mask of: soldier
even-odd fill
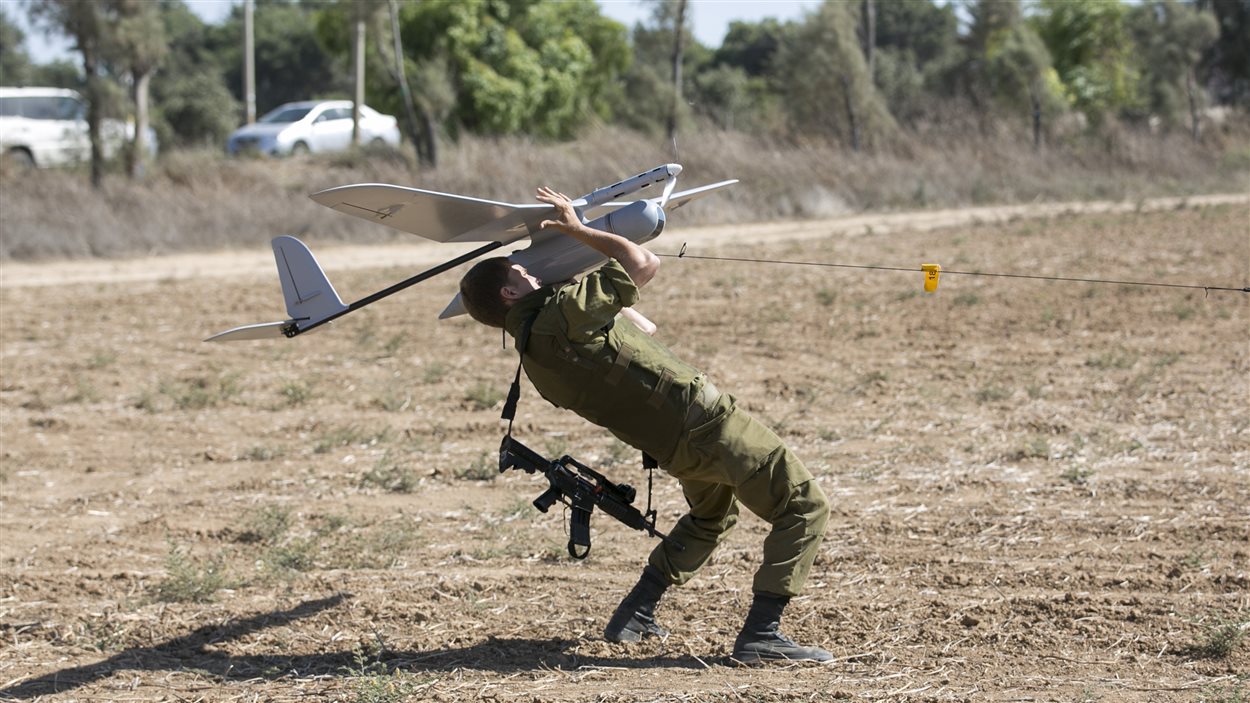
[[[611,642],[638,642],[644,637],[669,634],[655,619],[655,608],[667,587],[688,582],[736,522],[740,503],[772,525],[753,584],[754,599],[731,655],[737,662],[754,663],[773,660],[829,662],[833,657],[822,648],[797,645],[778,631],[784,606],[802,589],[821,542],[828,517],[828,501],[806,468],[773,432],[738,407],[733,396],[719,392],[703,373],[683,361],[650,336],[656,327],[633,308],[640,289],[656,275],[660,261],[652,252],[620,236],[589,228],[581,222],[567,195],[539,187],[537,199],[556,207],[555,217],[540,224],[583,242],[611,260],[579,281],[545,285],[524,268],[501,257],[480,261],[460,281],[461,296],[471,316],[486,325],[505,328],[515,339],[528,378],[545,399],[600,426],[657,460],[660,467],[679,480],[690,508],[669,535],[686,548],[681,551],[662,541],[653,551],[641,577],[610,618],[603,635]]]

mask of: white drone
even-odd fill
[[[541,280],[563,281],[606,262],[602,255],[564,234],[539,229],[539,224],[555,212],[550,204],[513,204],[386,184],[356,184],[328,189],[311,195],[314,201],[340,212],[376,222],[438,242],[483,242],[487,244],[350,304],[344,304],[308,247],[293,236],[279,236],[271,241],[289,318],[283,321],[240,326],[217,334],[204,341],[234,341],[296,336],[505,245],[529,237],[530,246],[512,253],[508,259],[522,265]],[[739,181],[727,180],[684,191],[673,193],[681,165],[669,163],[594,191],[572,202],[579,216],[589,227],[617,234],[641,244],[657,237],[665,227],[666,210],[671,211],[693,200]],[[458,294],[440,314],[440,320],[466,313]],[[629,201],[621,199],[657,185],[662,191],[657,197]],[[604,215],[588,222],[586,213],[599,209],[609,209]]]

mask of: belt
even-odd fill
[[[712,382],[705,377],[704,382],[688,410],[684,427],[687,432],[705,423],[709,418],[709,409],[713,408],[720,399],[721,393]]]

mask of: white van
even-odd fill
[[[24,165],[43,167],[89,162],[90,146],[86,116],[86,103],[76,91],[66,89],[34,87],[30,88],[0,87],[0,155]],[[107,119],[100,125],[105,158],[112,158],[134,133],[133,124]],[[149,147],[153,156],[156,151],[155,134],[149,130]]]

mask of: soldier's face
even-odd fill
[[[541,280],[529,273],[525,267],[519,264],[513,264],[510,268],[507,285],[503,290],[504,297],[515,299],[523,296],[541,287]]]

